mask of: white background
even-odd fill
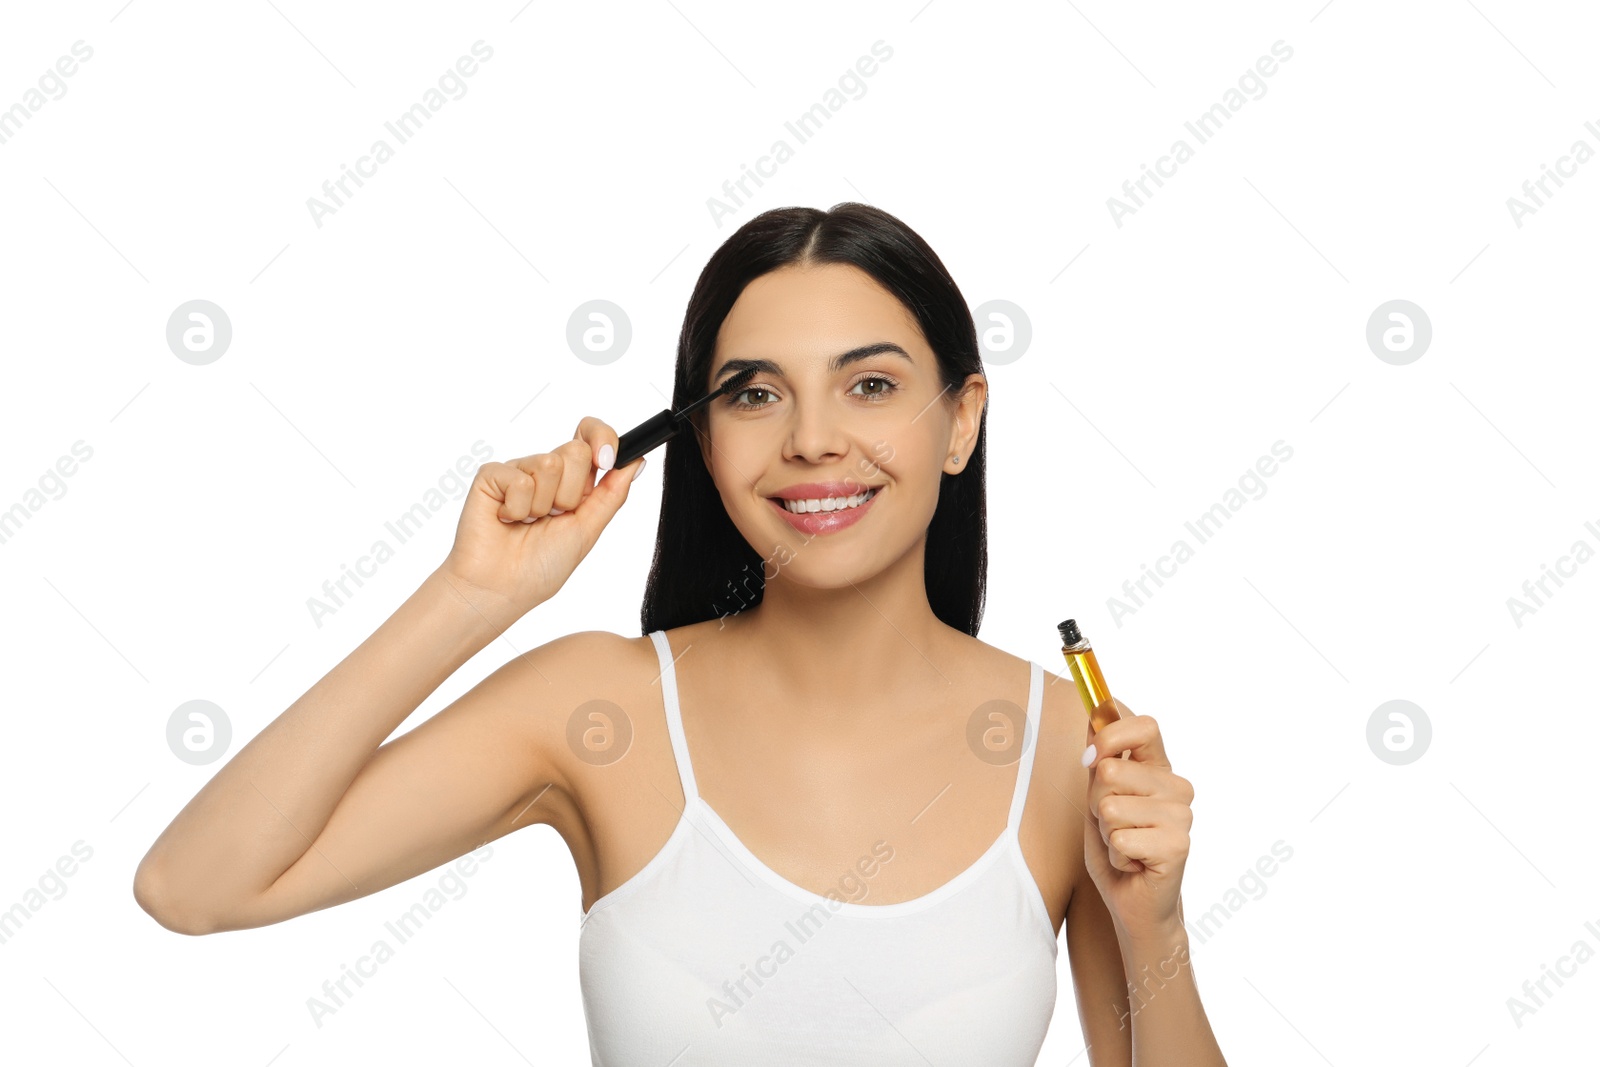
[[[989,364],[990,570],[983,640],[1063,674],[1054,623],[1079,617],[1119,697],[1160,721],[1174,766],[1198,791],[1184,906],[1191,923],[1218,904],[1230,917],[1191,951],[1210,1021],[1231,1064],[1526,1064],[1586,1053],[1600,962],[1585,963],[1518,1025],[1507,1003],[1581,941],[1600,951],[1590,758],[1598,739],[1592,678],[1600,563],[1583,564],[1518,624],[1506,603],[1582,540],[1599,549],[1592,322],[1600,161],[1586,163],[1518,227],[1506,202],[1600,125],[1593,11],[1585,5],[1476,2],[1187,5],[824,3],[788,8],[688,0],[601,5],[111,2],[7,7],[0,33],[0,108],[12,107],[81,39],[94,55],[0,147],[0,346],[5,360],[0,506],[29,512],[0,548],[6,686],[0,910],[15,905],[81,839],[93,854],[0,950],[5,1045],[83,1064],[588,1063],[576,965],[579,883],[564,844],[547,828],[505,837],[447,908],[320,1028],[305,1005],[443,873],[278,926],[193,939],[165,932],[134,904],[132,871],[159,831],[224,762],[190,767],[167,749],[166,720],[185,700],[214,700],[232,719],[234,752],[375,629],[444,557],[460,506],[455,500],[319,628],[305,605],[481,438],[499,459],[553,448],[589,413],[622,429],[665,406],[682,310],[696,275],[722,239],[762,209],[863,199],[901,217],[936,248],[971,304],[1011,300],[1031,321],[1030,347]],[[401,729],[420,723],[516,653],[578,629],[635,634],[659,502],[659,461],[566,588],[448,680]],[[481,38],[494,57],[320,229],[305,206]],[[624,307],[634,331],[624,358],[597,368],[567,349],[567,316],[597,297]],[[224,308],[234,340],[216,363],[191,367],[166,347],[167,317],[192,298]],[[1367,347],[1367,318],[1393,298],[1424,308],[1434,337],[1419,360],[1392,366]],[[1394,698],[1415,702],[1432,724],[1429,750],[1403,766],[1379,760],[1366,739],[1374,709]],[[798,146],[782,125],[819,101],[881,39],[894,53],[813,139]],[[1184,130],[1282,40],[1294,53],[1206,144]],[[1205,545],[1184,530],[1281,441],[1294,453]],[[1196,153],[1119,228],[1106,203],[1182,136]],[[783,136],[796,154],[719,225],[706,203]],[[1133,614],[1115,619],[1108,602],[1182,536],[1197,552]],[[1086,1063],[1064,948],[1058,1007],[1040,1063]],[[52,494],[29,495],[79,439],[94,451]],[[1247,877],[1278,840],[1293,851],[1269,879]]]

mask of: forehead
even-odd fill
[[[866,272],[844,263],[801,267],[790,265],[756,278],[745,287],[720,328],[716,351],[717,359],[758,356],[794,363],[822,363],[837,353],[871,342],[890,341],[900,344],[918,365],[934,359],[911,312]]]

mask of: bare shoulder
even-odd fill
[[[654,673],[655,656],[649,636],[628,637],[600,629],[570,633],[553,639],[508,661],[503,668],[528,703],[542,712],[536,719],[548,729],[565,731],[574,712],[587,703],[611,701],[625,707],[634,700],[640,687],[647,685]]]
[[[543,806],[527,810],[519,825],[550,822],[565,838],[581,828],[584,784],[610,744],[627,744],[630,738],[626,709],[637,705],[651,675],[645,669],[653,657],[648,636],[628,637],[607,631],[590,630],[561,635],[509,660],[482,684],[498,690],[497,702],[506,709],[524,742],[536,748],[545,771],[530,783],[523,804]]]
[[[559,636],[508,661],[503,669],[512,673],[519,684],[547,689],[551,696],[560,698],[587,690],[609,678],[622,683],[638,674],[633,668],[653,659],[652,644],[648,636],[628,637],[608,631],[588,630]]]
[[[1076,766],[1085,743],[1082,737],[1087,722],[1075,684],[1071,676],[1055,673],[1048,664],[1041,664],[1042,682],[1040,739],[1041,749],[1035,760],[1053,760],[1067,755],[1076,739],[1077,748],[1070,753],[1071,762]],[[964,673],[985,679],[987,684],[996,684],[997,679],[1026,677],[1028,660],[964,634],[958,634],[956,639],[963,655]]]

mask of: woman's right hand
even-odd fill
[[[480,466],[466,498],[451,551],[439,571],[501,630],[541,603],[554,596],[598,540],[601,532],[627,498],[631,482],[644,467],[644,456],[622,469],[608,469],[618,447],[618,435],[600,419],[583,417],[572,439],[549,452]],[[594,481],[595,470],[605,471],[597,485]]]

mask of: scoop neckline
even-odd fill
[[[952,878],[931,890],[911,899],[883,904],[866,904],[842,900],[812,891],[780,874],[752,851],[703,797],[696,792],[691,805],[703,817],[702,821],[749,871],[780,891],[807,904],[820,905],[838,913],[862,917],[887,917],[921,910],[949,898],[977,879],[1008,845],[1013,835],[1009,823],[977,859]]]

